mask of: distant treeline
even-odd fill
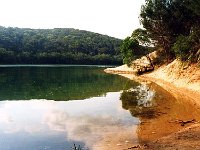
[[[45,29],[11,28],[0,27],[0,64],[122,64],[122,57],[120,53],[120,47],[122,40],[118,39],[104,35],[99,34],[86,31],[68,28]]]

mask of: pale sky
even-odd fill
[[[99,33],[123,39],[124,38],[131,35],[132,31],[140,26],[138,18],[141,6],[144,2],[144,0],[0,0],[0,25],[5,27],[40,28],[73,28],[85,30]]]

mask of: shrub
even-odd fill
[[[184,61],[188,59],[191,48],[191,42],[189,38],[189,37],[181,35],[177,38],[177,39],[172,48],[172,49],[175,53],[176,57],[182,59],[180,60]]]

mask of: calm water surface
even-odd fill
[[[200,121],[200,108],[189,100],[186,96],[177,94],[172,94],[168,92],[154,83],[150,83],[142,85],[123,77],[104,73],[105,66],[67,66],[63,65],[55,66],[16,66],[0,66],[0,150],[72,150],[74,144],[82,148],[92,150],[116,150],[129,149],[134,145],[138,144],[142,145],[151,141],[170,134],[185,127],[175,122],[178,120],[189,120],[193,119]]]
[[[115,138],[119,135],[127,134],[122,137],[119,136],[115,144],[121,140],[128,143],[137,143],[136,127],[139,122],[138,118],[134,117],[126,110],[122,108],[122,102],[120,101],[120,97],[122,90],[126,90],[138,86],[138,83],[134,82],[122,77],[115,75],[107,74],[102,71],[106,67],[91,66],[0,66],[0,150],[71,150],[74,144],[90,149],[104,149],[100,147]]]

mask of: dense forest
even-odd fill
[[[135,55],[140,49],[137,48],[146,45],[150,45],[157,49],[161,50],[165,57],[165,61],[169,62],[176,58],[180,59],[180,60],[189,62],[193,63],[200,62],[200,0],[145,0],[145,4],[141,8],[140,17],[140,21],[143,26],[143,29],[139,29],[135,30],[131,36],[126,38],[123,42],[121,49],[123,55],[124,63],[130,63],[131,60],[133,60]]]
[[[122,41],[119,39],[87,31],[80,30],[68,28],[44,29],[13,28],[11,27],[7,28],[0,26],[0,64],[122,64],[122,57],[120,53],[120,45]]]

